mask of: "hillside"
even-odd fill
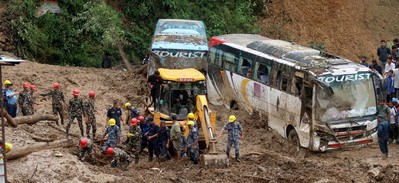
[[[359,61],[359,56],[364,55],[369,56],[369,62],[371,62],[371,57],[376,56],[376,49],[379,45],[380,39],[386,39],[392,41],[393,38],[399,37],[397,21],[399,17],[398,9],[399,5],[396,0],[331,0],[274,0],[268,5],[269,15],[265,17],[259,17],[258,22],[262,30],[262,34],[273,38],[290,40],[303,45],[308,45],[311,41],[315,42],[324,43],[328,52],[343,56],[355,61]]]

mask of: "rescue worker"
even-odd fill
[[[3,163],[3,150],[5,150],[6,155],[10,150],[11,152],[12,146],[12,144],[10,143],[5,143],[5,148],[3,148],[3,142],[4,141],[0,140],[0,163]]]
[[[135,118],[134,117],[131,121],[131,125],[128,132],[127,137],[125,144],[127,145],[127,152],[131,154],[134,154],[135,158],[135,162],[136,164],[139,163],[140,152],[141,148],[140,144],[142,135],[142,132],[140,128],[137,124],[138,120]]]
[[[107,120],[108,122],[111,118],[115,119],[116,123],[116,124],[119,128],[120,130],[122,129],[121,126],[121,121],[123,121],[122,116],[122,111],[119,106],[119,102],[118,101],[114,101],[113,105],[114,106],[110,108],[107,112]]]
[[[8,113],[12,118],[15,118],[17,114],[17,95],[20,93],[13,90],[13,85],[9,80],[5,80],[4,85],[5,85],[5,89],[4,94],[7,102],[5,106]]]
[[[95,160],[93,156],[93,141],[91,139],[83,137],[81,137],[79,143],[79,160],[84,161],[86,152],[89,157],[90,160],[94,165],[95,161]]]
[[[197,130],[194,126],[194,122],[192,121],[188,121],[187,124],[189,128],[189,133],[187,138],[188,150],[191,162],[192,160],[194,164],[198,164],[199,156],[198,134],[198,132]]]
[[[181,157],[185,157],[186,156],[187,148],[187,140],[185,136],[184,135],[185,127],[181,125],[181,132],[182,132],[180,136],[181,141],[180,142],[180,149]]]
[[[379,146],[382,153],[382,159],[386,159],[388,156],[388,144],[390,128],[389,123],[385,120],[385,116],[383,115],[378,115],[377,121],[378,119],[377,135],[378,133]]]
[[[64,118],[63,103],[65,103],[65,100],[63,92],[60,90],[60,86],[58,83],[54,83],[53,86],[54,90],[47,93],[43,93],[39,95],[44,96],[52,95],[52,106],[53,114],[55,115],[59,115],[61,120],[61,124],[64,125]],[[57,120],[57,125],[59,125],[59,123]]]
[[[170,131],[168,127],[166,126],[165,121],[161,121],[159,130],[158,131],[158,141],[160,149],[161,155],[160,157],[162,161],[167,160],[165,159],[170,159],[170,156],[168,152],[170,135]]]
[[[31,93],[29,89],[29,83],[23,83],[23,91],[19,93],[18,102],[20,108],[23,115],[24,116],[32,115],[33,113],[33,111],[30,104],[32,103],[32,97]]]
[[[151,162],[153,158],[154,151],[155,151],[156,159],[158,162],[159,158],[159,151],[158,136],[159,126],[155,124],[153,118],[148,118],[148,122],[150,123],[150,126],[148,131],[145,136],[147,137],[148,143],[149,148],[148,146],[149,154],[148,161]]]
[[[139,116],[138,121],[140,121],[140,128],[142,131],[141,147],[140,154],[142,153],[144,149],[148,146],[148,142],[147,137],[146,135],[150,127],[150,125],[148,121],[143,117],[145,116]]]
[[[109,147],[116,147],[117,144],[119,144],[120,138],[120,130],[118,126],[116,124],[116,120],[112,118],[109,121],[109,125],[106,129],[104,134],[102,138],[103,141],[108,134],[108,138],[107,140],[103,146],[102,149],[104,153]]]
[[[160,75],[160,73],[159,71],[155,71],[154,74],[150,75],[148,78],[148,84],[151,89],[152,103],[153,101],[154,106],[154,110],[157,110],[158,108],[159,101],[158,100],[160,94],[161,88],[161,84],[162,86],[163,81]]]
[[[126,124],[134,118],[138,119],[136,118],[138,118],[140,113],[138,109],[137,111],[137,108],[133,107],[132,106],[128,101],[126,104],[125,102],[125,108],[128,112],[128,116],[126,118]]]
[[[30,106],[32,110],[32,114],[36,113],[35,112],[35,98],[34,93],[35,93],[37,89],[35,85],[30,85],[30,91],[32,98],[30,105]]]
[[[113,160],[111,162],[111,167],[115,168],[116,167],[120,167],[125,168],[131,163],[131,159],[129,155],[123,150],[119,148],[115,148],[109,147],[108,149],[107,147],[106,153],[108,156],[112,156],[113,158]]]
[[[92,127],[92,136],[94,140],[96,137],[96,131],[97,131],[95,114],[94,113],[96,112],[95,107],[95,96],[96,96],[95,92],[91,91],[88,95],[89,95],[89,99],[84,103],[84,115],[86,119],[86,134],[89,139],[90,137],[90,130]]]
[[[237,121],[236,122],[236,118],[234,115],[230,115],[229,118],[228,122],[223,128],[218,137],[219,138],[222,136],[223,132],[228,131],[228,139],[226,151],[227,156],[230,157],[230,151],[233,144],[234,144],[235,152],[235,158],[237,162],[240,162],[239,152],[240,144],[240,139],[244,138],[243,137],[243,132],[241,124]]]
[[[82,137],[84,136],[84,132],[82,120],[83,106],[83,102],[80,98],[79,99],[80,91],[75,89],[74,91],[73,89],[73,98],[70,99],[68,107],[69,119],[69,121],[66,128],[67,137],[68,139],[69,131],[69,130],[75,118],[77,119],[81,134],[81,138]]]
[[[193,113],[189,113],[187,116],[187,121],[193,121],[194,122],[194,126],[197,130],[198,132],[198,125],[194,118],[195,118],[195,115]]]
[[[181,153],[180,149],[181,149],[180,143],[181,144],[181,134],[180,124],[177,120],[177,116],[176,115],[172,115],[172,118],[173,122],[174,122],[170,131],[170,138],[172,141],[173,146],[175,151],[176,151],[177,155],[177,160],[180,160]]]

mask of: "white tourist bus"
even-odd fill
[[[231,34],[211,38],[209,46],[208,71],[207,75],[208,99],[215,104],[223,104],[231,108],[238,108],[245,109],[251,113],[255,111],[261,113],[268,123],[268,126],[276,131],[281,135],[296,144],[314,151],[322,151],[372,143],[376,137],[376,121],[377,105],[374,78],[380,82],[381,76],[368,68],[343,58],[323,53],[317,50],[280,40],[269,39],[259,35],[245,34]]]

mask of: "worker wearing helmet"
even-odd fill
[[[80,92],[80,91],[76,89],[74,90],[73,91],[73,98],[70,99],[68,107],[69,119],[69,121],[66,128],[67,137],[68,139],[69,131],[70,127],[73,122],[75,118],[77,119],[81,134],[81,138],[82,137],[84,136],[84,132],[82,120],[83,108],[83,103],[82,99],[79,98]]]
[[[30,85],[30,93],[32,97],[32,99],[30,105],[30,106],[32,110],[32,114],[34,114],[35,110],[35,104],[34,106],[35,102],[35,98],[34,93],[35,93],[37,89],[35,85]]]
[[[61,120],[61,124],[64,125],[64,113],[63,104],[65,104],[65,100],[63,92],[60,89],[60,84],[58,83],[54,83],[53,86],[53,90],[49,92],[40,94],[42,96],[51,96],[52,98],[52,110],[54,115],[59,115],[59,116]],[[59,125],[59,123],[57,120],[57,125]]]
[[[165,121],[161,121],[159,130],[158,131],[158,141],[160,149],[160,157],[162,161],[167,160],[165,159],[170,159],[170,155],[168,151],[170,140],[170,131],[168,127],[166,125]]]
[[[110,108],[107,112],[107,121],[112,118],[116,120],[116,125],[121,129],[122,129],[121,126],[121,121],[123,121],[122,116],[122,111],[119,105],[119,102],[118,101],[114,101],[113,105],[114,106]]]
[[[5,80],[4,82],[5,88],[4,93],[7,103],[5,106],[8,113],[12,118],[15,118],[17,114],[17,104],[18,100],[17,95],[20,93],[13,90],[13,85],[9,80]]]
[[[138,123],[138,120],[135,118],[134,117],[131,121],[131,125],[128,132],[126,141],[125,142],[127,148],[127,152],[131,153],[129,154],[134,154],[135,158],[135,163],[137,164],[139,161],[141,147],[141,143],[142,132],[140,128],[137,123]]]
[[[188,150],[191,162],[192,160],[194,164],[198,164],[199,156],[199,155],[198,132],[196,128],[194,126],[194,121],[189,121],[188,120],[187,125],[189,128],[189,133],[187,138]]]
[[[93,141],[89,138],[81,137],[79,141],[79,160],[84,161],[85,159],[85,154],[87,153],[91,162],[94,163],[95,163],[95,160],[93,156]]]
[[[89,97],[87,101],[84,102],[83,107],[83,115],[85,116],[86,120],[86,134],[89,139],[90,137],[90,131],[92,127],[92,134],[93,139],[96,139],[96,133],[97,129],[96,124],[95,112],[97,112],[95,109],[95,96],[96,96],[95,92],[91,91],[88,94]]]
[[[142,115],[138,117],[138,121],[140,122],[140,129],[142,130],[141,147],[140,154],[142,153],[144,149],[148,146],[148,142],[146,134],[148,131],[150,127],[150,123],[144,118],[144,115],[143,117]]]
[[[189,113],[187,116],[187,121],[193,121],[194,122],[194,126],[197,130],[198,132],[198,125],[194,118],[195,118],[195,115],[193,113]]]
[[[138,109],[137,108],[132,106],[131,104],[132,103],[126,102],[124,106],[125,106],[125,108],[128,112],[128,116],[126,118],[126,124],[130,123],[128,122],[130,121],[134,118],[138,119],[136,118],[138,118],[140,113]]]
[[[106,153],[108,156],[112,156],[113,158],[113,160],[111,162],[111,167],[116,168],[116,167],[127,168],[130,163],[131,163],[131,159],[129,155],[123,150],[119,148],[115,147],[116,148],[109,147],[108,149],[107,147]]]
[[[180,139],[181,139],[180,142],[180,151],[181,157],[186,157],[187,147],[187,138],[184,136],[185,128],[184,124],[180,123],[181,132]]]
[[[181,153],[180,149],[182,148],[180,147],[181,141],[181,134],[180,123],[181,122],[177,121],[177,117],[176,115],[172,115],[172,119],[174,124],[173,124],[171,129],[170,132],[170,138],[172,141],[173,146],[175,150],[177,153],[177,160],[180,160]]]
[[[228,139],[226,151],[227,156],[229,157],[231,148],[234,143],[235,151],[235,157],[236,161],[240,162],[239,153],[240,143],[240,139],[244,138],[243,137],[243,132],[241,124],[237,121],[236,122],[236,118],[234,115],[230,115],[228,120],[229,122],[225,124],[225,125],[220,133],[218,137],[219,138],[222,136],[223,132],[228,131]]]
[[[24,116],[32,115],[33,114],[33,110],[31,107],[31,103],[33,103],[33,101],[31,93],[29,89],[29,83],[23,83],[23,91],[19,93],[18,102],[20,108],[23,115]]]
[[[117,144],[118,146],[120,139],[120,130],[118,126],[116,124],[116,120],[112,118],[109,121],[109,125],[106,129],[104,134],[102,138],[103,141],[108,134],[108,136],[107,140],[104,144],[102,148],[103,152],[104,152],[110,147],[116,147]]]
[[[150,127],[148,131],[145,135],[147,137],[148,143],[148,149],[149,151],[148,156],[149,154],[148,161],[150,162],[152,161],[154,152],[155,150],[155,154],[158,162],[159,158],[159,151],[158,136],[159,126],[155,124],[153,118],[148,118],[148,122],[150,123]]]

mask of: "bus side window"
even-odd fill
[[[268,68],[267,66],[263,64],[259,64],[259,66],[256,73],[257,73],[257,78],[259,82],[260,80],[260,82],[265,84],[269,84],[270,77]]]
[[[240,70],[240,74],[246,77],[252,78],[252,60],[251,60],[244,58],[239,62],[241,63]]]
[[[283,76],[282,78],[282,82],[280,90],[281,89],[283,91],[287,91],[287,89],[288,81],[287,76]]]
[[[280,84],[281,80],[281,71],[278,71],[276,78],[276,87],[279,89],[281,89],[281,82]]]
[[[215,47],[211,47],[210,49],[209,56],[209,62],[215,64],[217,63],[218,56],[217,53],[217,49]]]
[[[222,61],[223,59],[223,65],[224,69],[228,70],[232,72],[236,72],[237,70],[237,58],[232,54],[227,52],[223,52]]]

